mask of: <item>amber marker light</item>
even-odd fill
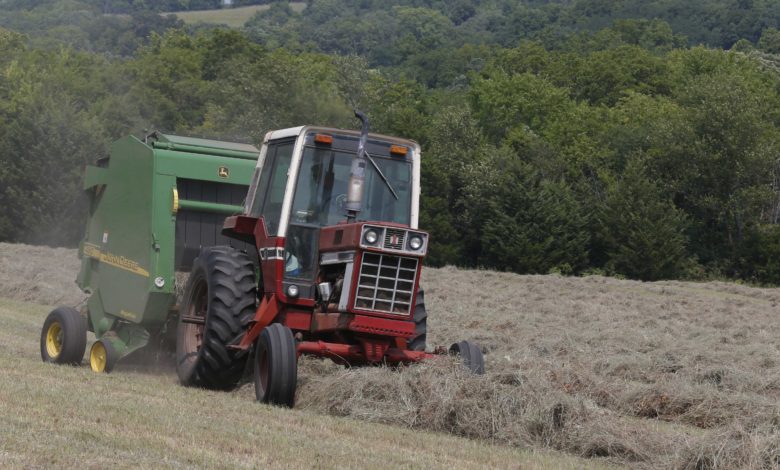
[[[324,144],[332,144],[333,142],[333,138],[331,135],[323,134],[316,134],[313,140],[317,143]]]
[[[396,145],[391,145],[390,150],[390,154],[406,155],[408,149],[406,146]]]

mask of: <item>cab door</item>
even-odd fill
[[[266,155],[259,176],[255,190],[254,198],[249,209],[249,215],[253,217],[262,218],[267,236],[261,236],[257,239],[258,253],[261,263],[264,290],[267,295],[277,291],[277,283],[281,281],[284,262],[283,239],[280,238],[279,233],[282,211],[288,180],[288,176],[295,146],[295,138],[277,140],[267,143]]]

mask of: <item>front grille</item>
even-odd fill
[[[366,252],[363,257],[358,282],[355,303],[356,309],[403,315],[408,315],[411,310],[411,305],[416,278],[418,263],[419,259]]]
[[[385,234],[384,241],[384,248],[388,249],[401,250],[404,248],[404,243],[406,234],[406,230],[387,229]]]

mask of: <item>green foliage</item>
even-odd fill
[[[180,27],[184,24],[173,15],[163,16],[145,9],[134,11],[129,15],[118,16],[101,14],[101,7],[93,2],[70,0],[57,1],[50,0],[46,1],[26,2],[19,5],[10,5],[6,8],[0,7],[0,27],[5,27],[29,34],[31,43],[39,47],[55,49],[65,45],[81,50],[93,52],[104,52],[115,55],[130,56],[141,46],[145,44],[152,33],[160,34],[170,28]]]
[[[203,76],[204,56],[195,39],[179,31],[172,31],[163,36],[153,36],[151,45],[139,51],[137,58],[129,67],[134,79],[135,96],[146,105],[142,115],[151,125],[162,129],[176,130],[201,124],[205,114],[207,84]]]
[[[722,53],[714,53],[717,64],[710,73],[688,77],[677,93],[679,103],[686,108],[687,120],[695,139],[687,144],[687,167],[674,174],[676,199],[682,208],[694,216],[694,240],[703,248],[696,251],[704,262],[719,258],[723,250],[732,251],[742,242],[745,228],[766,220],[764,210],[755,210],[756,207],[768,207],[772,199],[771,191],[761,191],[772,183],[771,176],[779,145],[777,123],[778,98],[776,85],[766,81],[768,77],[743,59]]]
[[[174,16],[158,16],[157,11],[211,6],[211,1],[0,0],[0,95],[0,240],[77,244],[85,210],[80,198],[81,166],[104,155],[111,139],[152,128],[194,135],[260,142],[268,130],[307,123],[354,128],[353,108],[368,111],[374,131],[415,139],[423,146],[421,227],[431,231],[429,263],[466,265],[538,273],[605,272],[644,280],[714,273],[779,284],[777,223],[780,218],[780,58],[780,7],[775,2],[594,0],[509,2],[416,0],[378,1],[317,0],[298,11],[278,1],[249,20],[243,31],[207,26],[185,28]]]
[[[35,243],[66,244],[78,240],[83,229],[84,208],[80,190],[83,165],[105,152],[107,143],[98,114],[90,107],[97,96],[91,93],[87,84],[92,74],[103,65],[91,57],[67,52],[51,53],[33,52],[29,54],[17,51],[16,57],[6,64],[2,75],[5,106],[0,109],[0,182],[0,200],[3,210],[0,214],[0,238]]]
[[[584,206],[578,201],[574,192],[565,182],[546,179],[527,165],[513,160],[497,162],[501,171],[496,173],[496,179],[487,186],[487,191],[475,191],[480,200],[472,201],[482,207],[479,220],[482,228],[481,244],[484,258],[480,258],[480,264],[512,271],[545,274],[551,272],[566,274],[578,273],[588,265],[590,234],[587,229],[589,215]]]
[[[470,194],[469,187],[475,179],[481,178],[484,171],[491,171],[489,160],[493,149],[485,143],[479,127],[467,108],[448,107],[441,110],[434,118],[428,133],[430,143],[426,148],[432,149],[422,162],[422,175],[426,183],[423,187],[423,204],[421,210],[421,226],[432,232],[429,262],[435,265],[454,264],[478,264],[481,230],[479,209],[474,203],[475,196]]]
[[[780,225],[774,224],[764,224],[754,227],[746,236],[746,241],[741,247],[737,263],[735,267],[737,276],[756,282],[762,283],[777,284],[780,277]]]
[[[559,114],[565,112],[573,106],[566,90],[556,87],[547,80],[531,73],[526,73],[509,75],[499,70],[486,77],[475,80],[471,90],[472,98],[471,103],[476,116],[487,135],[498,143],[513,127],[524,126],[536,130],[542,128]]]
[[[598,233],[599,241],[606,253],[608,271],[634,278],[645,280],[669,279],[680,277],[685,266],[686,244],[685,230],[687,225],[686,216],[656,184],[645,175],[643,162],[638,159],[632,159],[619,179],[608,186],[605,199],[599,210],[597,217],[600,229]]]
[[[583,60],[579,62],[574,74],[576,78],[572,86],[575,98],[589,101],[594,104],[606,104],[612,106],[628,91],[633,91],[649,94],[663,94],[667,92],[663,77],[665,72],[663,60],[638,46],[622,45],[608,50],[591,53]]]
[[[758,48],[765,52],[775,54],[780,54],[780,30],[773,28],[768,28],[764,30],[758,42]]]

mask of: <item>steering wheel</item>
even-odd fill
[[[341,212],[345,210],[346,206],[347,195],[346,193],[342,193],[334,196],[333,195],[324,201],[323,200],[322,209],[327,209],[330,214],[334,214],[334,210]]]
[[[338,210],[343,211],[346,207],[347,195],[346,193],[342,193],[337,196],[334,200],[334,204]]]

